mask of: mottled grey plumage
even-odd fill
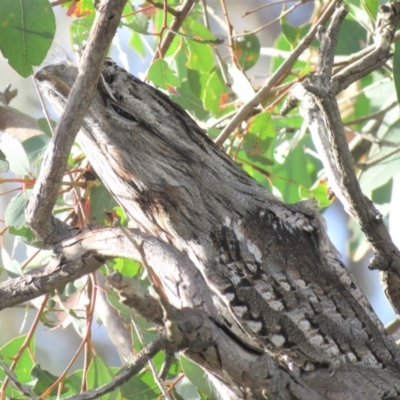
[[[388,337],[369,304],[339,259],[325,232],[324,223],[311,204],[285,205],[253,180],[204,134],[188,114],[159,91],[140,81],[107,59],[97,94],[85,119],[80,141],[92,165],[105,185],[141,230],[172,244],[180,252],[187,255],[206,281],[208,293],[201,300],[206,310],[247,348],[272,354],[283,368],[301,373],[325,366],[333,371],[342,364],[362,364],[368,367],[398,370],[399,352],[392,339]],[[78,69],[72,64],[58,63],[45,67],[36,74],[54,107],[61,113]],[[179,294],[182,305],[193,305],[193,296]],[[400,386],[391,385],[393,397],[400,392]]]

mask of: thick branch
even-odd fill
[[[370,268],[376,268],[384,271],[382,278],[385,291],[396,311],[400,313],[400,255],[389,234],[383,222],[382,217],[371,201],[365,197],[355,175],[353,163],[347,142],[339,110],[335,96],[335,90],[339,87],[330,80],[333,63],[333,56],[340,25],[346,13],[345,7],[341,7],[336,12],[329,30],[326,34],[322,33],[319,68],[316,74],[312,75],[303,84],[299,84],[293,91],[294,97],[303,101],[301,110],[322,160],[331,185],[336,195],[350,214],[356,219],[366,236],[374,251],[375,256],[371,263]],[[378,26],[387,28],[379,31],[381,37],[377,42],[376,54],[383,54],[388,46],[387,40],[394,37],[395,26],[392,21],[398,21],[400,8],[398,4],[393,4],[390,13],[384,8],[385,12]],[[365,71],[370,71],[373,65],[377,68],[381,65],[380,59],[368,57],[364,61]],[[354,66],[355,74],[364,67],[358,63]],[[352,69],[346,71],[348,77],[352,76]]]
[[[59,241],[68,227],[52,216],[52,211],[58,196],[59,187],[64,174],[69,154],[88,108],[93,98],[100,75],[102,66],[110,44],[116,32],[126,0],[104,0],[99,7],[97,15],[89,36],[87,45],[82,58],[77,78],[72,88],[64,111],[55,130],[54,135],[50,143],[44,159],[40,174],[34,188],[26,210],[26,220],[39,239],[48,244],[52,244]]]

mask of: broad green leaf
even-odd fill
[[[25,348],[20,357],[14,372],[18,379],[22,383],[29,383],[32,379],[31,372],[34,366],[34,363],[29,353],[34,354],[35,349],[34,346],[34,338],[31,339],[29,346],[29,352],[27,348]],[[23,335],[15,338],[10,341],[2,347],[0,349],[0,357],[4,363],[10,366],[12,360],[11,359],[17,355],[21,349],[27,335]],[[4,371],[0,368],[0,380],[4,380]]]
[[[16,229],[15,227],[9,226],[9,231],[10,235],[19,236],[21,237],[21,241],[32,246],[40,248],[43,248],[43,243],[38,241],[35,234],[29,228],[25,227],[19,228],[21,229]]]
[[[333,199],[329,199],[328,194],[328,186],[326,181],[322,182],[317,181],[313,186],[309,189],[301,185],[299,188],[299,196],[303,199],[316,199],[318,203],[318,208],[324,208],[332,204]]]
[[[285,16],[281,19],[281,26],[282,32],[285,38],[290,45],[292,49],[293,49],[309,30],[309,25],[298,27],[293,26],[288,23],[288,18],[289,17]]]
[[[90,212],[93,224],[103,224],[106,219],[106,212],[112,212],[117,205],[116,201],[102,184],[97,185],[95,183],[90,192]]]
[[[172,87],[180,87],[180,80],[170,68],[164,59],[157,59],[150,67],[148,71],[148,79],[152,82],[157,86],[163,89],[168,89]]]
[[[21,76],[26,77],[33,73],[33,66],[41,65],[52,43],[55,32],[55,19],[52,8],[48,0],[0,0],[0,50],[9,63]]]
[[[158,399],[160,395],[160,391],[158,387],[154,382],[151,372],[145,371],[133,377],[128,381],[120,387],[122,398],[128,400],[154,400]]]
[[[394,45],[393,64],[393,76],[397,98],[400,105],[400,43],[399,41],[395,41]]]
[[[203,96],[203,104],[205,109],[210,111],[215,117],[219,117],[225,114],[233,109],[233,107],[227,105],[228,101],[228,90],[222,79],[219,71],[212,72],[207,81]]]
[[[133,314],[134,316],[134,310],[128,306],[122,303],[120,298],[118,294],[114,291],[108,291],[110,292],[106,292],[107,298],[112,307],[114,307],[120,314],[124,319],[127,324],[131,323],[131,318]]]
[[[349,19],[345,19],[342,24],[339,34],[337,47],[336,54],[343,55],[349,55],[355,53],[361,49],[361,44],[367,42],[367,34],[365,29],[356,21]]]
[[[9,164],[4,153],[0,150],[0,173],[3,173],[8,171],[9,169]]]
[[[94,11],[93,0],[72,0],[71,2],[67,2],[67,4],[63,4],[64,7],[68,7],[67,14],[69,16],[77,17],[80,18],[84,17],[93,13],[94,15]]]
[[[361,3],[362,7],[367,13],[371,19],[371,20],[376,21],[377,16],[378,12],[379,2],[378,0],[361,0]]]
[[[188,17],[184,22],[181,28],[181,32],[176,32],[177,35],[181,35],[187,39],[196,41],[201,44],[222,44],[223,40],[218,39],[211,33],[209,29],[197,21],[192,18]]]
[[[37,363],[32,370],[32,377],[36,378],[36,382],[34,388],[32,389],[35,394],[40,395],[46,391],[58,378],[58,377],[52,374],[48,371],[42,369]],[[59,389],[57,385],[49,395],[56,395]],[[62,391],[63,395],[67,390],[64,385]]]
[[[113,374],[111,372],[109,368],[99,356],[94,356],[90,364],[88,369],[86,382],[88,390],[98,388],[103,385],[110,382],[113,378]],[[102,400],[113,400],[116,398],[119,388],[111,393],[102,396]]]
[[[216,39],[214,35],[211,33],[209,29],[197,21],[192,18],[188,17],[184,22],[182,25],[181,29],[186,35],[191,36],[195,39],[212,41]]]
[[[285,37],[282,32],[276,40],[274,44],[274,48],[283,51],[287,54],[293,50],[292,46]],[[297,60],[294,64],[292,69],[293,73],[295,73],[297,77],[302,74],[306,74],[310,67],[309,63],[301,60]],[[271,65],[271,70],[274,71],[285,61],[287,57],[281,56],[277,56],[272,58]],[[285,82],[294,81],[293,76],[289,74],[282,83]],[[285,118],[285,123],[287,120],[290,125],[290,119]],[[318,45],[318,42],[316,40],[315,45]]]
[[[53,129],[56,127],[56,122],[50,120],[52,127],[52,128],[51,130],[50,128],[46,118],[41,118],[37,120],[37,124],[40,129],[45,135],[51,138],[52,136],[52,130]]]
[[[115,261],[114,262],[110,262],[110,264],[114,270],[119,272],[123,276],[131,278],[135,277],[141,268],[141,264],[139,262],[129,259],[121,258],[117,258],[113,260]]]
[[[270,113],[266,112],[256,115],[250,122],[248,131],[244,136],[243,143],[238,153],[240,161],[244,161],[250,164],[258,163],[261,168],[273,165],[275,142],[275,131],[273,122]]]
[[[83,42],[87,39],[88,35],[94,21],[95,16],[94,13],[75,20],[70,24],[70,31],[71,41],[72,45],[82,46]]]
[[[18,176],[23,177],[28,174],[29,168],[29,160],[23,147],[21,143],[15,138],[7,133],[3,133],[0,138],[0,149],[3,153],[5,155],[6,159],[9,164],[9,168],[12,172]]]
[[[147,16],[143,13],[137,13],[132,16],[130,16],[121,21],[121,25],[129,28],[133,31],[142,34],[147,33],[149,22],[149,17]]]
[[[132,33],[131,37],[129,41],[129,44],[134,51],[142,57],[143,60],[144,56],[145,58],[146,52],[142,39],[141,35],[134,31],[132,31]]]
[[[65,379],[63,383],[63,386],[66,390],[69,396],[73,395],[78,394],[80,393],[82,380],[83,372],[82,370],[77,370],[70,375],[66,378]]]
[[[183,51],[179,51],[174,58],[172,62],[174,65],[181,83],[178,95],[172,95],[171,99],[175,102],[183,107],[186,111],[190,112],[199,120],[204,120],[208,119],[210,115],[209,112],[205,111],[199,93],[203,92],[205,88],[205,83],[208,77],[203,80],[203,76],[208,75],[196,70],[191,70],[186,67],[187,59],[186,55]],[[194,92],[194,87],[192,90],[192,84],[196,88],[198,88],[198,92]]]
[[[311,147],[310,138],[308,137],[300,142],[295,148],[290,151],[283,164],[275,163],[269,170],[274,187],[276,187],[283,196],[283,200],[287,203],[293,203],[301,200],[299,193],[299,187],[303,186],[307,188],[311,186],[316,180],[316,165],[314,161],[310,162],[309,157],[305,153],[303,148],[307,143],[309,147]]]
[[[22,272],[20,263],[16,260],[11,258],[10,256],[4,247],[1,248],[2,262],[3,266],[6,271],[11,278],[14,278],[22,276]]]
[[[259,58],[261,45],[259,40],[256,35],[249,34],[241,37],[235,38],[233,46],[234,50],[235,57],[240,67],[245,71],[253,67],[257,62]]]
[[[39,135],[29,138],[22,143],[22,145],[28,158],[30,165],[34,165],[40,160],[42,159],[45,152],[50,141],[50,139],[47,135],[43,134],[44,135]]]
[[[5,214],[5,222],[7,226],[11,226],[16,229],[20,229],[26,226],[25,215],[25,207],[31,193],[30,189],[18,193],[18,195],[14,197],[8,205]]]
[[[187,56],[188,60],[186,64],[188,68],[205,72],[209,72],[214,66],[214,59],[212,50],[209,46],[205,45],[189,40],[184,39],[185,45],[187,52]]]
[[[363,171],[360,177],[360,184],[365,194],[368,195],[374,190],[387,183],[396,173],[400,171],[400,152],[396,152],[396,153],[370,167],[365,171]],[[366,161],[369,163],[381,159],[393,151],[393,147],[374,145],[371,151],[371,156]],[[396,143],[398,142],[398,134],[400,127],[400,119],[388,127],[387,132],[383,135],[382,139]]]
[[[198,365],[191,361],[180,353],[179,358],[183,371],[188,379],[199,389],[204,392],[209,396],[209,400],[217,399],[219,397],[215,393],[213,386],[211,386],[210,382],[205,373]]]

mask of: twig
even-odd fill
[[[371,167],[376,165],[385,160],[398,153],[399,153],[400,149],[400,145],[396,145],[398,146],[396,147],[387,153],[371,161],[363,163],[359,163],[358,166],[360,169],[364,171]]]
[[[147,3],[149,3],[154,6],[154,7],[159,9],[166,10],[167,12],[175,17],[177,17],[179,13],[177,10],[167,5],[166,7],[165,3],[159,3],[155,1],[151,0],[147,0]]]
[[[166,34],[153,58],[152,62],[164,56],[171,44],[175,36],[174,32],[178,32],[180,28],[186,17],[189,13],[197,0],[185,0],[179,8],[179,11],[177,8],[177,14],[174,18]]]
[[[19,382],[18,379],[13,372],[8,367],[4,362],[0,361],[0,366],[1,368],[7,376],[7,377],[13,384],[16,388],[31,400],[35,400],[39,399],[32,391],[27,389],[24,385]]]
[[[299,0],[299,1],[289,8],[281,13],[278,17],[259,27],[251,31],[239,34],[233,35],[234,38],[243,36],[248,35],[253,35],[265,29],[273,24],[277,22],[284,17],[289,14],[293,11],[298,7],[306,3],[315,0]],[[272,4],[267,4],[260,7],[257,8],[259,9],[270,5]],[[252,10],[253,12],[256,10]]]
[[[229,18],[228,11],[225,2],[225,0],[220,0],[221,5],[223,13],[225,20],[227,33],[228,35],[228,41],[229,45],[228,46],[231,56],[232,61],[235,66],[239,68],[239,67],[235,54],[235,52],[233,40],[233,28]]]
[[[160,351],[169,347],[169,343],[165,335],[161,335],[143,349],[131,360],[127,362],[122,370],[116,375],[112,381],[94,390],[89,390],[84,393],[74,396],[67,397],[65,400],[89,400],[98,398],[114,390],[130,379],[130,378],[138,373],[145,367],[146,363]]]
[[[252,109],[258,106],[266,94],[272,89],[275,84],[279,82],[281,78],[294,64],[299,56],[310,44],[315,37],[319,26],[325,24],[333,14],[336,7],[342,0],[333,0],[332,2],[322,15],[290,55],[267,81],[251,100],[246,103],[240,108],[235,116],[219,135],[215,141],[217,145],[222,146],[225,141],[234,130],[247,116]]]
[[[172,400],[168,392],[161,381],[161,380],[158,375],[157,371],[153,362],[151,358],[148,361],[148,365],[152,373],[154,379],[156,383],[160,389],[164,397],[168,400]],[[145,345],[145,341],[141,331],[140,328],[136,322],[135,318],[132,315],[131,320],[132,324],[135,330],[142,347]]]
[[[47,303],[49,297],[47,294],[43,299],[43,300],[34,320],[24,341],[17,353],[14,357],[10,367],[10,371],[14,371],[24,351],[28,348],[31,341],[34,333],[40,321],[40,318]],[[0,400],[4,400],[7,386],[10,378],[9,374],[4,380],[1,387],[0,392]]]
[[[343,124],[346,126],[353,125],[357,125],[365,122],[369,122],[372,119],[379,119],[386,115],[387,112],[394,108],[398,106],[398,100],[396,99],[386,106],[384,107],[380,110],[374,113],[372,113],[363,117],[362,117],[352,120],[347,121]]]

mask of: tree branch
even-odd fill
[[[116,375],[112,381],[96,389],[85,391],[84,393],[74,396],[67,397],[66,400],[89,400],[98,398],[114,390],[120,386],[142,370],[150,359],[156,355],[160,351],[168,348],[168,339],[163,335],[160,336],[140,351],[132,360],[127,362],[122,370],[118,373]]]
[[[370,269],[378,269],[382,271],[381,278],[385,293],[398,314],[400,311],[400,254],[383,222],[382,217],[371,201],[365,197],[355,175],[353,163],[347,142],[339,110],[335,96],[336,92],[351,80],[353,75],[351,67],[347,68],[345,80],[339,81],[334,77],[331,82],[331,73],[333,65],[333,56],[341,22],[344,18],[347,12],[343,6],[336,11],[331,24],[327,32],[320,30],[321,42],[319,66],[317,72],[302,83],[297,85],[292,92],[293,97],[302,101],[301,112],[310,130],[314,143],[317,148],[323,162],[330,184],[347,211],[356,219],[371,245],[375,255],[370,264]],[[395,3],[390,7],[383,7],[383,15],[378,25],[380,29],[376,44],[375,56],[363,58],[364,65],[357,62],[354,66],[354,76],[359,76],[357,71],[363,70],[366,74],[381,66],[381,60],[387,59],[389,45],[388,40],[394,37],[395,25],[393,21],[399,21],[400,15],[400,3]],[[293,104],[292,99],[288,99],[289,103]]]
[[[93,98],[100,75],[104,59],[118,26],[126,0],[104,0],[98,8],[95,21],[89,35],[88,42],[81,61],[78,76],[71,90],[67,89],[69,94],[67,103],[58,123],[43,161],[43,165],[26,209],[26,221],[41,241],[51,245],[60,241],[67,232],[67,225],[52,216],[52,211],[58,196],[58,192],[65,170],[69,154],[77,134],[81,127],[83,119]]]

